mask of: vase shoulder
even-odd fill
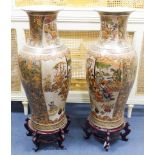
[[[130,45],[128,41],[124,40],[120,40],[112,41],[110,40],[104,41],[101,40],[99,41],[95,44],[94,43],[91,47],[90,45],[89,52],[89,53],[96,54],[101,54],[106,55],[110,54],[108,55],[115,54],[120,54],[124,55],[126,53],[135,54],[135,50],[134,50],[133,46]]]
[[[28,44],[24,45],[20,51],[19,54],[22,53],[20,54],[24,53],[23,54],[25,53],[34,55],[50,55],[54,54],[53,55],[57,54],[61,53],[60,54],[66,51],[70,52],[69,51],[68,48],[64,45],[59,42],[59,43],[52,44],[48,46],[44,46],[40,47],[36,46],[32,46]]]

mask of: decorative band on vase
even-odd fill
[[[41,124],[36,122],[32,120],[30,120],[30,125],[33,129],[41,131],[55,131],[61,129],[62,129],[66,126],[67,122],[67,119],[65,114],[64,117],[63,117],[59,120],[57,120],[59,121],[53,124]]]
[[[124,125],[125,119],[123,117],[120,119],[113,121],[106,121],[108,120],[105,121],[95,117],[93,114],[90,114],[88,118],[88,119],[90,123],[91,124],[99,128],[103,128],[104,130],[104,128],[108,129],[112,129],[120,127],[123,123]]]

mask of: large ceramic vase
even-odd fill
[[[35,131],[48,132],[54,132],[64,128],[67,123],[67,118],[65,112],[65,105],[69,89],[70,80],[71,76],[71,62],[70,53],[68,49],[60,43],[58,36],[56,21],[59,9],[55,8],[55,9],[50,8],[45,10],[39,7],[33,7],[35,8],[27,7],[29,8],[24,8],[27,13],[29,18],[30,30],[30,38],[27,44],[23,48],[19,54],[18,60],[19,64],[21,80],[28,100],[31,112],[31,117],[29,123],[29,127]]]
[[[97,10],[99,13],[101,21],[101,25],[100,38],[98,42],[94,45],[92,45],[88,53],[86,72],[87,76],[87,82],[89,87],[89,91],[91,106],[91,112],[88,118],[90,124],[94,127],[98,129],[104,129],[111,130],[116,129],[122,126],[125,122],[124,113],[125,105],[127,101],[132,87],[135,79],[137,64],[137,59],[136,54],[134,50],[130,45],[127,39],[127,24],[129,15],[132,11],[131,10],[119,9],[109,8],[111,9],[103,9]]]

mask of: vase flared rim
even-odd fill
[[[41,5],[38,5],[34,6],[28,6],[17,8],[27,12],[56,12],[64,10],[63,9],[63,7],[59,6],[49,6]]]
[[[101,13],[112,14],[129,14],[135,11],[133,8],[125,7],[97,7],[93,10]]]

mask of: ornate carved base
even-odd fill
[[[103,147],[104,147],[105,150],[108,151],[110,147],[110,143],[115,140],[119,138],[120,136],[123,141],[127,141],[128,139],[127,140],[127,136],[131,131],[131,129],[129,129],[129,125],[130,126],[128,122],[127,122],[123,124],[119,127],[114,129],[106,129],[96,128],[98,127],[91,125],[93,124],[90,124],[89,120],[87,120],[84,127],[83,128],[84,133],[85,133],[84,137],[85,139],[89,139],[92,134],[93,134],[96,139],[104,143]]]
[[[28,136],[32,136],[32,140],[35,146],[34,150],[35,152],[39,150],[40,148],[40,144],[43,143],[50,143],[54,142],[58,143],[58,145],[62,150],[64,147],[63,142],[65,138],[65,133],[67,134],[69,131],[68,127],[70,123],[71,122],[69,117],[67,115],[67,122],[66,126],[62,129],[55,131],[50,132],[38,131],[31,128],[29,124],[30,119],[28,118],[24,121],[26,121],[24,125],[27,131],[26,135]]]

